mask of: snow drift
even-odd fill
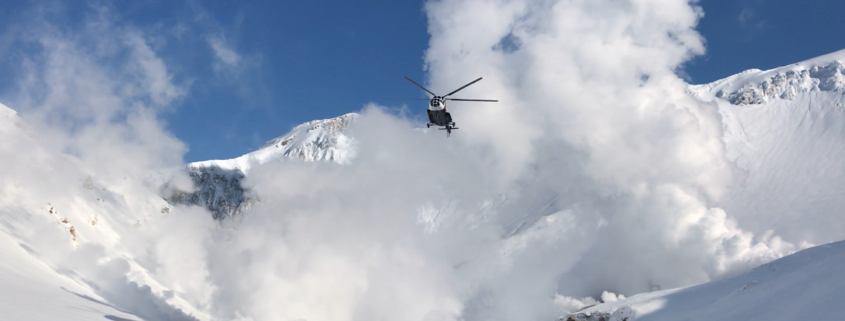
[[[735,321],[746,320],[786,321],[791,320],[833,320],[841,318],[845,310],[841,303],[841,298],[845,293],[845,280],[842,276],[841,266],[845,263],[845,242],[838,242],[807,249],[763,265],[743,274],[730,278],[681,289],[666,290],[636,295],[630,298],[609,302],[586,308],[578,312],[561,318],[567,321],[599,321],[715,320]]]

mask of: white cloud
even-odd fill
[[[737,17],[737,21],[742,28],[750,29],[752,31],[763,31],[769,27],[769,22],[766,20],[759,17],[756,11],[751,4],[746,4]]]
[[[246,17],[242,12],[236,13],[231,24],[223,23],[207,10],[198,2],[190,1],[190,6],[194,15],[193,21],[196,26],[196,31],[200,34],[206,45],[210,48],[213,55],[213,59],[210,66],[215,73],[214,82],[221,82],[226,88],[232,88],[245,103],[243,107],[261,106],[266,107],[270,105],[271,90],[269,90],[264,80],[263,69],[264,57],[261,52],[251,50],[240,42],[242,31],[242,23]]]
[[[237,68],[241,60],[241,56],[230,47],[223,36],[209,36],[206,37],[206,41],[213,50],[218,64],[221,63],[228,68]],[[222,68],[220,67],[215,67],[215,69]]]

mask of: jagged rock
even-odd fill
[[[845,65],[842,61],[842,53],[838,52],[826,56],[787,66],[765,71],[754,69],[748,70],[736,75],[707,84],[691,86],[689,91],[692,95],[707,101],[713,98],[725,99],[734,105],[756,105],[779,99],[786,100],[794,100],[800,93],[834,91],[845,91]]]

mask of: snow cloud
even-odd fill
[[[14,52],[20,58],[21,69],[17,73],[18,86],[10,92],[8,104],[20,111],[28,122],[49,138],[45,140],[51,147],[74,155],[109,176],[120,177],[127,175],[137,177],[141,171],[151,168],[167,168],[180,164],[186,146],[165,129],[158,115],[167,111],[186,94],[187,85],[175,82],[161,58],[157,56],[148,37],[139,29],[120,24],[107,7],[93,6],[91,10],[93,16],[78,27],[61,27],[47,22],[61,14],[40,8],[30,12],[30,23],[19,27],[15,45],[25,48],[35,48],[32,52]]]
[[[409,121],[384,113],[378,106],[366,109],[353,134],[359,141],[358,157],[347,166],[320,164],[269,164],[252,169],[248,184],[263,202],[233,230],[235,241],[216,253],[222,256],[211,267],[211,279],[227,284],[219,288],[215,302],[225,305],[226,317],[302,319],[525,320],[550,319],[564,307],[572,307],[589,300],[560,299],[590,297],[608,300],[656,289],[690,285],[737,273],[792,251],[796,247],[773,236],[756,237],[738,226],[729,214],[715,206],[735,173],[725,158],[720,119],[715,106],[694,100],[686,93],[687,85],[677,74],[683,63],[704,51],[703,41],[694,28],[702,15],[700,8],[685,0],[647,1],[433,1],[426,3],[431,41],[425,56],[431,90],[444,93],[480,76],[485,79],[455,97],[499,99],[501,103],[485,105],[454,102],[449,106],[462,131],[445,142],[439,134],[413,130]],[[285,298],[289,308],[274,308],[261,301],[265,298]],[[226,261],[237,256],[254,264]],[[226,277],[233,274],[241,276],[235,285]],[[214,267],[227,266],[222,273]]]
[[[501,100],[489,105],[454,102],[449,107],[462,130],[445,140],[441,132],[416,129],[413,122],[375,105],[367,106],[353,129],[358,155],[350,164],[271,162],[252,168],[245,184],[260,201],[249,214],[217,224],[203,209],[167,206],[148,182],[152,172],[180,165],[185,146],[168,132],[159,117],[191,91],[189,84],[176,81],[146,31],[118,24],[105,8],[78,29],[66,30],[41,20],[35,32],[19,41],[37,48],[39,54],[23,59],[20,82],[11,102],[44,138],[21,137],[21,142],[1,144],[4,202],[32,211],[77,224],[71,232],[78,256],[55,250],[60,238],[24,236],[58,266],[94,285],[105,298],[150,319],[200,319],[346,321],[382,319],[415,321],[482,320],[548,320],[598,299],[610,301],[641,292],[695,284],[740,272],[794,250],[795,246],[772,235],[755,236],[739,227],[731,214],[713,205],[722,197],[734,174],[725,157],[716,105],[697,102],[686,93],[687,85],[677,74],[683,63],[705,49],[695,28],[702,10],[687,0],[588,0],[562,1],[494,0],[442,0],[426,2],[431,38],[425,57],[432,91],[452,90],[481,75],[484,80],[455,96]],[[206,43],[221,64],[236,65],[244,60],[221,37],[209,36]],[[35,138],[46,148],[15,152]],[[57,230],[55,222],[39,222],[42,233]],[[26,201],[14,200],[14,195],[39,195]]]

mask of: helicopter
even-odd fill
[[[446,101],[464,101],[487,102],[498,102],[498,100],[470,99],[446,98],[481,80],[481,77],[443,96],[439,96],[406,76],[403,77],[425,91],[433,97],[429,99],[389,99],[392,100],[429,100],[429,103],[427,113],[429,121],[426,125],[428,129],[433,125],[435,126],[446,127],[439,130],[446,130],[448,138],[450,135],[452,130],[459,129],[453,121],[450,113],[446,111]]]

